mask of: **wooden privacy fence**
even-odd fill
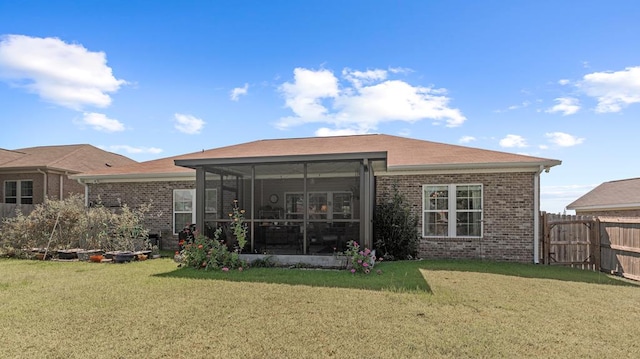
[[[541,232],[543,236],[541,243],[542,262],[551,265],[565,265],[584,269],[599,270],[620,275],[631,279],[640,280],[640,218],[624,217],[602,217],[550,214],[541,212]]]

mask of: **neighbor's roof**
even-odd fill
[[[113,168],[120,166],[133,164],[137,162],[124,156],[102,150],[91,145],[85,144],[78,144],[76,145],[42,146],[18,149],[13,151],[7,150],[0,150],[0,171],[6,170],[17,171],[34,169],[34,168],[69,172],[76,173],[94,171],[105,168]]]
[[[640,178],[634,178],[630,179],[618,180],[603,183],[568,205],[567,209],[577,210],[594,209],[613,209],[640,208]]]
[[[466,168],[538,168],[542,166],[546,168],[559,165],[561,161],[549,159],[447,144],[381,134],[365,135],[279,139],[261,140],[144,162],[128,166],[106,169],[76,176],[78,178],[154,177],[169,176],[193,176],[195,170],[175,165],[174,160],[225,159],[260,158],[274,158],[280,156],[303,156],[382,152],[387,154],[387,171]]]

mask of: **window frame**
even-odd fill
[[[33,180],[29,179],[30,180],[5,180],[3,186],[4,199],[4,203],[11,204],[23,204],[30,205],[34,204],[33,191]],[[7,194],[7,185],[10,183],[15,184],[15,195],[9,196]],[[23,185],[27,183],[31,183],[31,195],[25,195]],[[14,199],[15,202],[7,202],[8,198]],[[25,200],[28,200],[28,203],[25,203]]]
[[[311,196],[325,196],[326,200],[325,206],[326,206],[325,210],[320,210],[314,213],[310,212],[309,213],[310,220],[332,221],[337,220],[353,220],[353,193],[350,191],[344,191],[311,191],[307,192],[307,205],[311,205]],[[296,196],[297,198],[304,197],[303,192],[285,192],[285,197],[284,202],[286,207],[285,210],[285,216],[289,219],[302,219],[304,214],[304,208],[302,212],[289,212],[290,208],[287,207],[290,203],[288,199],[292,196]],[[334,194],[347,195],[349,199],[349,214],[350,218],[335,218],[341,215],[345,216],[345,211],[336,211],[335,200]],[[315,215],[320,217],[317,218],[310,218]]]
[[[449,184],[423,184],[422,189],[422,238],[482,238],[484,231],[484,189],[482,183],[451,183]],[[480,213],[479,226],[479,235],[458,235],[458,227],[462,225],[457,223],[458,213]],[[480,201],[479,208],[468,209],[457,209],[458,200],[471,199],[475,197],[464,197],[458,198],[457,191],[462,187],[478,187],[480,194]],[[446,214],[447,229],[445,234],[427,234],[427,215],[430,213],[441,213]],[[428,208],[429,200],[427,191],[430,187],[434,189],[438,187],[446,188],[447,192],[447,207],[445,211],[439,208],[432,209]],[[453,218],[457,220],[449,220]]]
[[[191,219],[190,223],[195,223],[196,219],[196,190],[188,188],[180,188],[178,189],[173,189],[172,206],[172,216],[173,228],[174,234],[177,234],[183,229],[176,226],[176,214],[191,214]],[[190,210],[184,210],[176,211],[176,194],[180,191],[191,192],[191,205]],[[206,188],[206,199],[215,199],[215,204],[212,208],[211,206],[207,207],[207,201],[205,200],[205,207],[206,214],[216,214],[218,205],[217,193],[217,189],[213,188]],[[212,195],[208,194],[212,193]]]

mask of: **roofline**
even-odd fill
[[[624,204],[598,205],[582,206],[572,206],[571,204],[566,207],[567,209],[572,210],[615,210],[632,209],[636,209],[640,208],[640,203],[626,203]]]
[[[562,161],[556,160],[545,160],[547,161],[531,162],[502,162],[472,163],[454,163],[440,164],[420,165],[388,166],[388,172],[403,171],[415,171],[446,170],[450,170],[454,169],[458,170],[473,169],[493,169],[516,168],[529,168],[533,171],[539,171],[541,166],[547,171],[554,166],[560,165]]]
[[[379,152],[363,152],[345,153],[327,154],[305,155],[262,156],[256,157],[209,158],[189,159],[183,159],[173,160],[176,166],[191,168],[208,165],[232,165],[255,164],[293,163],[300,162],[340,161],[350,161],[366,159],[371,160],[387,160],[387,151],[381,151]]]
[[[108,174],[88,175],[78,174],[70,176],[71,179],[79,180],[85,183],[97,183],[102,181],[113,182],[120,182],[127,181],[132,182],[143,181],[148,179],[152,179],[166,181],[176,180],[195,179],[195,171],[191,171],[185,172],[142,173],[116,174]]]
[[[51,167],[44,165],[38,166],[32,166],[10,167],[4,167],[0,166],[0,173],[10,173],[14,172],[25,173],[25,171],[32,171],[36,173],[41,170],[52,172],[69,173],[69,174],[74,173],[82,173],[79,171],[56,167]]]

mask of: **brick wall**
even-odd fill
[[[496,173],[491,174],[414,175],[378,177],[376,183],[377,201],[382,200],[384,193],[390,193],[392,184],[397,181],[399,191],[405,196],[413,214],[419,217],[419,233],[422,234],[422,186],[426,184],[483,184],[483,212],[484,219],[483,234],[481,238],[421,238],[419,246],[419,257],[424,258],[472,258],[524,262],[533,262],[534,222],[534,173]]]
[[[100,202],[107,207],[118,207],[121,203],[133,208],[139,207],[140,205],[151,203],[151,208],[145,220],[145,225],[150,231],[150,233],[162,233],[162,249],[173,249],[177,248],[177,241],[173,235],[172,231],[173,221],[173,189],[195,189],[195,181],[159,181],[157,182],[141,182],[107,183],[88,184],[89,188],[89,202]]]

